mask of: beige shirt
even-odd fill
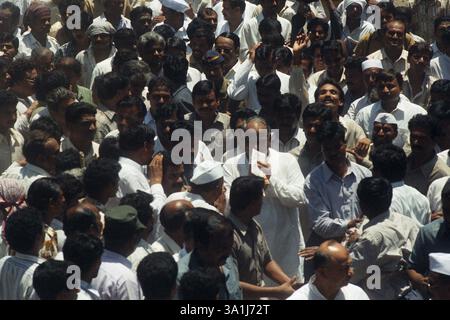
[[[402,90],[403,94],[413,103],[421,106],[425,109],[428,109],[428,105],[430,98],[430,90],[432,82],[430,77],[427,73],[422,83],[420,91],[413,95],[413,91],[407,73],[403,77],[403,81]]]
[[[368,59],[374,59],[381,60],[383,67],[384,70],[391,70],[391,69],[398,73],[400,73],[404,75],[409,67],[409,63],[407,61],[408,55],[408,51],[404,50],[402,52],[399,58],[395,61],[393,61],[388,57],[384,48],[381,48],[381,49],[367,56]]]
[[[14,161],[18,161],[23,160],[22,149],[24,142],[24,138],[19,132],[14,129],[10,129],[8,135],[0,134],[0,174],[4,172]]]
[[[428,188],[433,181],[443,177],[450,175],[450,169],[445,162],[444,162],[436,155],[433,159],[416,169],[411,169],[411,157],[408,158],[407,169],[406,175],[404,180],[406,184],[411,186],[415,188],[420,192],[425,195],[427,195]]]
[[[357,144],[360,139],[365,138],[366,138],[366,135],[364,131],[354,120],[347,118],[342,117],[340,116],[339,118],[339,122],[346,128],[345,141],[346,139],[347,148],[351,149],[356,147]]]
[[[114,120],[115,116],[115,112],[100,104],[99,103],[97,110],[96,116],[97,126],[97,132],[95,136],[94,141],[99,144],[102,142],[106,135],[112,131],[117,129],[117,124]]]

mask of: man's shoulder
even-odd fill
[[[381,59],[383,56],[382,50],[380,49],[376,51],[367,56],[368,59]]]
[[[356,285],[349,283],[349,284],[341,289],[343,292],[345,296],[346,300],[369,300],[368,296],[363,289]]]
[[[294,292],[291,296],[286,299],[289,300],[310,300],[309,297],[310,289],[311,291],[310,285],[311,284],[307,283],[300,288]]]

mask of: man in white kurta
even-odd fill
[[[300,268],[300,259],[297,254],[300,249],[304,246],[304,241],[300,226],[298,207],[304,202],[303,187],[304,178],[297,161],[291,154],[285,153],[281,153],[271,148],[267,150],[266,162],[270,165],[270,176],[266,176],[267,184],[265,191],[261,213],[256,219],[261,226],[274,260],[279,264],[282,269],[289,277],[298,276],[302,277]],[[245,152],[226,161],[224,165],[224,176],[225,186],[228,195],[232,183],[237,177],[250,175],[251,164]],[[247,130],[252,129],[254,130],[267,128],[263,120],[258,118],[251,121],[247,124]],[[261,152],[264,148],[259,148]],[[256,162],[255,158],[252,162]]]

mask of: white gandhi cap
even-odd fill
[[[183,13],[190,8],[187,2],[183,0],[160,0],[161,4],[165,7],[173,10],[180,13]]]
[[[193,175],[190,181],[196,185],[201,185],[209,183],[217,180],[224,177],[222,165],[221,163],[214,161],[209,160],[201,163],[196,166],[193,171]]]
[[[435,272],[441,274],[450,276],[450,254],[446,253],[430,253],[429,255],[430,271]]]
[[[384,124],[396,124],[397,126],[397,121],[393,115],[389,113],[379,113],[375,119],[374,122],[376,122]]]
[[[370,68],[376,68],[383,69],[383,67],[381,61],[382,60],[374,59],[370,59],[363,61],[361,65],[363,71],[364,71]]]

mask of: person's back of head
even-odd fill
[[[332,113],[330,109],[326,107],[323,103],[315,102],[317,103],[312,103],[307,105],[304,110],[302,114],[302,120],[304,124],[308,118],[316,118],[320,119],[322,123],[328,121],[332,121]]]
[[[150,233],[153,229],[154,220],[153,213],[153,209],[151,204],[154,200],[153,195],[147,193],[139,190],[135,193],[131,193],[124,196],[120,201],[120,205],[127,205],[133,207],[137,212],[139,221],[147,227],[147,233]]]
[[[179,201],[175,200],[168,203],[164,205],[164,206],[161,210],[159,217],[161,224],[164,228],[165,232],[171,234],[179,231],[183,229],[185,224],[192,209],[192,205],[186,201]]]
[[[44,157],[51,156],[47,154],[46,144],[50,139],[54,139],[49,134],[43,131],[39,130],[31,130],[25,140],[22,150],[24,156],[28,163],[36,165],[40,164]]]
[[[70,83],[69,79],[64,72],[57,70],[48,72],[40,73],[36,79],[34,86],[36,91],[35,95],[37,100],[41,101],[45,101],[48,94],[53,90],[57,88],[62,87],[69,89],[70,87]]]
[[[338,122],[335,122],[329,121],[324,123],[323,123],[317,135],[318,141],[321,143],[337,140],[341,142],[345,143],[345,135],[346,129],[343,125]]]
[[[116,48],[120,51],[124,49],[128,49],[135,50],[137,42],[137,38],[135,33],[133,29],[127,28],[122,28],[118,30],[117,30],[113,37],[113,41]]]
[[[99,147],[99,158],[107,158],[113,160],[118,161],[121,154],[121,152],[119,146],[118,138],[116,137],[106,137],[101,143]]]
[[[94,160],[89,164],[84,173],[83,178],[83,184],[84,184],[87,196],[91,197],[98,200],[105,192],[111,193],[117,189],[119,178],[119,174],[121,167],[116,161],[110,159],[104,158]]]
[[[100,265],[103,252],[103,245],[100,239],[94,236],[82,233],[78,233],[71,237],[68,237],[65,242],[63,248],[64,260],[74,264],[80,268],[82,275],[87,275],[89,272],[89,276],[93,278],[97,275]]]
[[[256,81],[256,85],[257,91],[260,91],[265,93],[266,94],[273,94],[278,95],[280,92],[281,85],[281,81],[277,74],[271,73],[269,73],[260,78]]]
[[[236,178],[232,183],[230,191],[230,208],[232,213],[240,216],[241,214],[245,215],[246,213],[251,212],[255,215],[259,214],[261,208],[263,195],[264,185],[264,181],[262,178],[254,176],[247,176]]]
[[[58,182],[55,178],[48,177],[44,177],[36,180],[31,184],[28,190],[27,197],[26,201],[28,206],[35,208],[43,212],[43,213],[47,213],[52,205],[59,201],[62,194],[62,190]]]
[[[56,173],[59,174],[63,173],[63,172],[72,170],[77,169],[81,169],[82,165],[80,156],[79,152],[74,149],[67,149],[59,153],[56,159]]]
[[[60,141],[62,137],[63,133],[61,128],[58,125],[52,118],[48,117],[40,117],[39,119],[35,120],[30,124],[29,130],[30,134],[33,131],[40,131],[45,133],[56,140],[56,141]],[[31,136],[31,134],[28,135]]]
[[[11,249],[20,253],[33,255],[37,256],[40,248],[42,247],[44,240],[44,224],[42,218],[42,213],[36,208],[27,207],[19,209],[8,217],[5,223],[5,234],[6,240]]]
[[[175,32],[173,28],[170,26],[166,24],[162,24],[158,26],[156,26],[153,30],[153,31],[163,37],[166,42],[167,42],[167,40],[175,36]]]
[[[357,193],[359,201],[359,205],[363,214],[365,214],[370,220],[374,218],[379,215],[388,211],[391,205],[392,197],[392,187],[388,180],[381,178],[369,177],[371,178],[364,178],[359,184],[357,189]]]
[[[101,231],[100,218],[99,214],[97,214],[90,208],[84,204],[79,204],[78,206],[70,208],[64,216],[63,219],[63,230],[67,238],[74,236],[79,233],[88,234],[95,236],[100,236]]]
[[[48,109],[53,112],[56,112],[61,111],[61,104],[67,100],[71,100],[75,101],[76,97],[76,95],[71,91],[63,87],[58,87],[58,88],[51,90],[47,95],[45,99],[47,104]]]
[[[33,286],[40,300],[77,300],[77,288],[69,289],[67,285],[71,275],[69,271],[70,263],[65,261],[51,260],[47,260],[36,268],[33,275]]]
[[[107,101],[112,99],[121,91],[126,89],[129,85],[128,79],[114,72],[110,72],[100,76],[96,77],[94,85],[96,95],[101,102]]]
[[[85,196],[84,186],[80,179],[72,174],[66,173],[62,173],[55,177],[63,192],[65,200],[66,206],[64,206],[68,209],[77,205],[81,199]]]
[[[231,116],[230,121],[230,128],[233,129],[237,129],[239,128],[244,129],[245,127],[245,122],[252,117],[257,116],[256,112],[253,110],[249,108],[240,108],[234,112]]]
[[[129,49],[121,49],[123,50],[117,52],[114,56],[112,63],[112,67],[113,71],[117,72],[117,74],[124,64],[130,61],[138,61],[138,56],[137,52]]]
[[[187,272],[182,276],[178,290],[179,292],[179,297],[183,300],[217,300],[219,294],[221,283],[225,282],[224,276],[220,272],[215,269],[211,268],[198,268],[200,269],[191,270]]]
[[[403,149],[397,146],[389,144],[380,145],[371,152],[370,157],[373,164],[373,169],[374,173],[386,179],[392,183],[398,182],[403,180],[406,174],[407,162],[407,158],[405,153]]]
[[[170,300],[174,297],[176,288],[176,282],[178,270],[177,264],[172,256],[167,252],[155,252],[146,256],[139,264],[137,270],[137,276],[145,297],[148,300]]]
[[[145,125],[140,125],[135,127],[129,128],[123,132],[119,133],[119,146],[120,150],[126,153],[130,153],[138,151],[143,148],[147,145],[153,145],[154,143],[155,134],[152,129]]]
[[[186,58],[181,56],[167,55],[163,66],[164,74],[165,76],[178,86],[186,84],[187,73],[189,64]]]

